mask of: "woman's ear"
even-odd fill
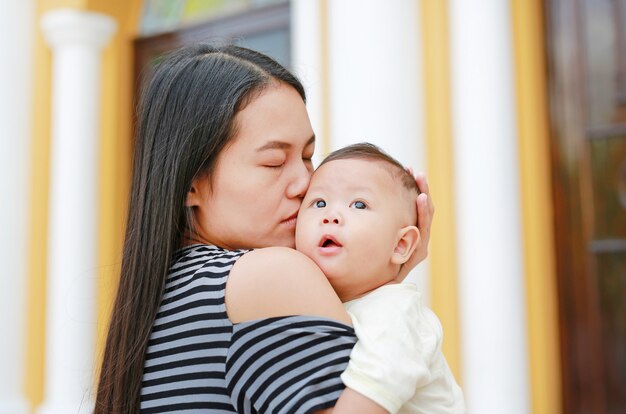
[[[401,265],[408,261],[414,251],[417,247],[421,240],[419,231],[416,226],[406,226],[398,231],[398,239],[391,258],[391,263]]]
[[[202,204],[203,199],[207,196],[205,193],[208,189],[207,181],[206,178],[197,178],[192,181],[191,189],[188,192],[185,201],[185,207],[194,207]]]

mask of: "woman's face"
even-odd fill
[[[193,206],[200,241],[231,249],[276,246],[294,247],[296,219],[303,197],[306,192],[313,168],[311,160],[314,150],[315,138],[303,100],[291,86],[280,83],[265,90],[236,115],[236,134],[231,142],[218,157],[216,168],[211,181],[206,177],[195,180],[188,195],[187,206]]]

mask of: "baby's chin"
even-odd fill
[[[323,260],[319,260],[313,259],[314,261],[322,271],[333,287],[335,283],[340,283],[341,280],[345,280],[345,278],[349,276],[340,271],[333,266],[329,264],[324,262]]]
[[[307,237],[305,232],[299,234],[296,227],[294,239],[294,248],[307,256],[313,260],[316,261],[315,257],[314,257],[318,249],[317,240],[314,241],[315,237]]]

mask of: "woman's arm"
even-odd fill
[[[341,395],[335,407],[320,411],[315,414],[346,414],[351,413],[356,414],[360,413],[379,414],[388,414],[388,412],[381,406],[350,388],[346,388]]]
[[[329,282],[316,264],[305,255],[292,249],[280,247],[272,247],[252,251],[239,258],[230,273],[226,288],[226,304],[228,316],[233,323],[239,323],[274,317],[292,315],[309,315],[330,318],[351,326],[351,320]],[[335,407],[331,409],[334,414],[359,413],[370,414],[387,413],[382,407],[353,390],[346,389],[342,393]],[[331,412],[325,410],[317,412]]]
[[[226,288],[225,298],[228,316],[233,323],[237,323],[272,317],[294,315],[306,315],[326,317],[337,320],[351,326],[351,320],[338,297],[320,269],[310,258],[295,250],[284,247],[271,247],[251,251],[242,256],[235,264],[230,273]]]

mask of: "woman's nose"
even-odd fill
[[[303,163],[297,170],[287,188],[287,197],[292,198],[303,198],[308,188],[311,176],[311,172]]]

